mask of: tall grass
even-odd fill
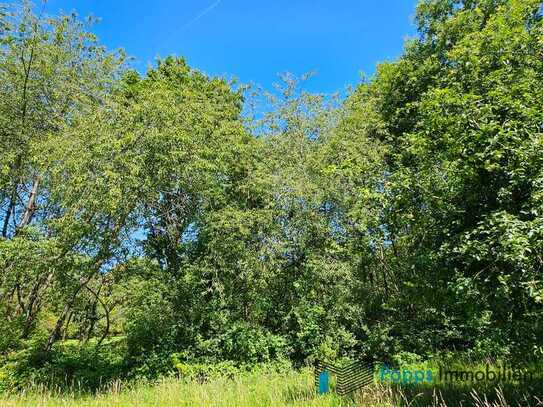
[[[231,379],[219,378],[203,383],[192,381],[188,382],[176,379],[165,379],[157,384],[143,384],[133,387],[124,388],[121,382],[114,382],[107,391],[94,396],[81,396],[76,392],[60,395],[44,390],[34,390],[26,394],[22,394],[0,401],[0,405],[8,407],[37,406],[55,407],[60,406],[87,406],[91,407],[136,406],[266,406],[301,405],[313,406],[323,405],[319,399],[315,398],[310,371],[302,373],[274,374],[257,374],[245,375]],[[338,403],[325,405],[342,405],[339,399]],[[330,396],[331,401],[336,397]]]
[[[532,383],[520,384],[508,383],[497,387],[447,384],[407,386],[374,384],[348,397],[342,398],[333,394],[321,396],[315,394],[312,372],[307,369],[300,372],[274,373],[255,373],[237,376],[231,379],[219,378],[202,383],[171,378],[152,384],[126,385],[119,381],[112,382],[104,391],[94,395],[84,395],[75,389],[68,393],[55,392],[50,389],[38,388],[0,399],[0,407],[55,407],[59,406],[72,407],[176,406],[231,406],[235,407],[286,406],[365,406],[390,407],[394,406],[435,407],[471,406],[482,407],[543,406],[543,382],[539,379]]]

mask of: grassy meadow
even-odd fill
[[[308,369],[297,372],[293,371],[285,373],[255,373],[237,376],[233,378],[217,378],[206,381],[189,381],[176,378],[167,378],[155,383],[129,385],[116,380],[97,394],[85,394],[75,389],[70,392],[58,392],[39,388],[0,398],[0,407],[68,407],[181,406],[238,406],[242,407],[271,406],[411,406],[419,407],[434,406],[466,406],[489,407],[522,406],[543,406],[543,383],[539,377],[531,383],[499,385],[495,387],[488,385],[477,386],[444,384],[399,386],[375,384],[367,387],[347,397],[340,397],[333,393],[325,395],[317,395],[314,388],[312,372]]]

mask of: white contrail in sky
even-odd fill
[[[182,28],[183,30],[188,28],[203,17],[210,12],[220,4],[222,0],[216,0],[216,1],[202,11],[191,20],[185,24]]]

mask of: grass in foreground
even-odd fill
[[[307,370],[300,373],[293,372],[286,374],[258,374],[246,375],[233,379],[216,379],[205,383],[189,382],[173,379],[166,379],[155,385],[141,384],[135,387],[124,387],[120,382],[113,383],[108,390],[95,396],[71,394],[56,395],[48,391],[34,391],[0,399],[0,407],[55,407],[59,406],[74,407],[94,407],[155,406],[159,407],[180,406],[234,406],[238,407],[283,406],[370,406],[382,407],[403,406],[438,406],[442,407],[461,406],[494,407],[519,406],[543,406],[543,389],[537,384],[519,388],[512,385],[499,388],[482,388],[475,390],[469,387],[441,386],[434,387],[424,386],[399,387],[375,385],[346,398],[339,397],[334,394],[319,396],[315,394],[312,373]]]

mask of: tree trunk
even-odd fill
[[[27,302],[27,307],[26,318],[22,334],[23,339],[27,338],[30,333],[31,328],[34,321],[40,309],[39,304],[39,293],[42,286],[47,287],[49,284],[53,276],[53,272],[50,272],[44,277],[39,278],[29,294]]]
[[[41,178],[42,177],[38,176],[34,179],[32,187],[25,210],[24,214],[18,226],[18,229],[22,228],[28,225],[32,219],[36,209],[36,202],[38,190]]]
[[[46,353],[50,352],[54,344],[60,336],[61,330],[66,318],[71,311],[72,307],[77,299],[77,297],[82,288],[88,284],[92,277],[92,273],[91,275],[80,282],[80,284],[70,298],[70,299],[65,305],[61,313],[58,318],[54,328],[50,335],[46,344],[43,350]]]

